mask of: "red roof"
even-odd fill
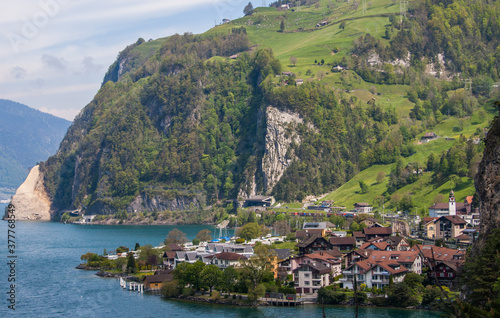
[[[369,228],[364,228],[363,231],[365,235],[391,235],[393,232],[391,227],[371,227]]]
[[[353,245],[353,247],[356,243],[356,241],[354,237],[331,237],[330,239],[330,243],[335,246],[342,245]]]
[[[463,220],[463,219],[458,216],[455,215],[451,216],[447,215],[449,216],[442,216],[440,219],[444,218],[448,220],[452,223],[456,225],[465,224],[467,224],[467,222]]]

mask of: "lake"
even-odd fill
[[[118,280],[96,277],[94,272],[74,269],[80,262],[80,256],[87,252],[102,254],[104,249],[113,250],[122,245],[133,248],[137,242],[141,245],[150,244],[155,246],[161,243],[171,229],[177,228],[186,233],[189,240],[193,239],[200,229],[215,229],[210,226],[115,226],[75,225],[54,223],[16,222],[15,275],[15,287],[16,311],[8,310],[9,283],[9,266],[5,265],[11,260],[7,247],[8,223],[4,221],[0,223],[0,235],[3,243],[0,249],[1,266],[0,273],[0,292],[3,296],[0,302],[0,317],[14,316],[33,317],[166,317],[276,317],[284,317],[295,316],[303,318],[323,316],[320,306],[306,306],[295,308],[263,307],[259,308],[247,308],[198,304],[171,300],[165,300],[158,296],[126,291],[120,288]],[[359,317],[396,317],[417,318],[440,317],[436,312],[387,309],[383,308],[360,308]],[[326,317],[354,317],[354,309],[343,307],[326,307]]]

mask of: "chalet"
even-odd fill
[[[368,213],[372,212],[373,208],[370,204],[364,202],[354,203],[354,209],[356,213]]]
[[[328,21],[322,21],[316,24],[316,28],[317,28],[328,25],[330,22]]]
[[[223,24],[228,23],[232,20],[225,18],[221,20],[223,21],[222,22]]]
[[[411,251],[417,252],[423,256],[423,263],[426,267],[430,269],[434,268],[439,262],[446,261],[451,261],[456,262],[458,261],[463,262],[465,259],[465,251],[458,250],[445,247],[441,247],[430,245],[416,245],[411,248]]]
[[[370,260],[363,260],[353,264],[342,272],[343,276],[340,280],[344,288],[353,289],[354,279],[355,275],[358,286],[364,283],[368,289],[373,287],[382,288],[389,285],[391,275],[394,283],[402,282],[406,274],[410,271],[396,261],[386,260],[377,262],[373,262]]]
[[[389,260],[395,262],[396,262],[405,267],[408,271],[420,274],[422,273],[422,267],[423,261],[421,256],[418,251],[386,251],[366,249],[358,249],[360,250],[353,251],[345,256],[345,260],[346,268],[351,266],[355,263],[363,261],[368,260],[372,263],[380,262]]]
[[[163,255],[163,262],[164,268],[170,269],[175,267],[175,260],[176,252],[174,251],[165,251]]]
[[[224,269],[228,267],[239,267],[242,260],[246,260],[248,258],[244,256],[239,254],[228,252],[223,252],[218,254],[213,255],[212,260],[212,264],[217,266],[222,269]]]
[[[306,254],[310,254],[316,251],[332,249],[332,245],[328,240],[321,236],[317,235],[313,235],[298,243],[297,246],[299,249],[299,254],[301,255]]]
[[[367,241],[373,238],[378,237],[384,238],[389,237],[391,236],[393,232],[391,227],[383,227],[372,226],[372,227],[363,229],[363,232],[365,236],[365,241]]]
[[[390,250],[395,251],[405,251],[409,250],[410,246],[410,245],[406,239],[407,238],[405,238],[401,236],[392,236],[384,238],[384,241],[387,242],[390,247]]]
[[[427,141],[436,139],[439,137],[433,132],[427,132],[429,133],[425,133],[421,138],[421,141],[427,142]]]
[[[373,218],[369,217],[359,223],[363,224],[367,227],[377,226],[378,227],[382,227],[384,226],[380,224],[378,219]]]
[[[333,247],[337,247],[339,250],[344,251],[350,251],[356,248],[356,239],[353,237],[330,237],[330,242]]]
[[[319,263],[314,264],[303,264],[299,267],[293,271],[293,277],[295,284],[295,288],[297,293],[304,294],[316,293],[322,287],[330,285],[330,274],[331,270],[326,266]]]
[[[265,207],[273,205],[275,201],[274,197],[270,196],[263,196],[259,195],[257,196],[253,196],[248,198],[245,202],[244,206],[247,207],[254,206],[258,206]]]
[[[387,242],[366,242],[359,248],[362,249],[369,249],[377,251],[390,251],[392,250],[390,246]]]
[[[453,283],[457,281],[456,278],[459,278],[460,270],[464,262],[459,260],[457,261],[444,261],[438,261],[434,267],[433,270],[429,271],[428,275],[438,280],[440,284],[450,287]]]
[[[365,233],[364,235],[363,231],[353,231],[353,237],[355,238],[356,242],[356,247],[359,248],[360,248],[363,243],[365,243]]]
[[[302,79],[295,79],[296,86],[297,85],[302,85],[304,82],[304,80]]]
[[[144,285],[144,289],[147,291],[156,291],[161,289],[163,285],[164,282],[168,282],[173,280],[174,278],[173,274],[173,270],[168,270],[170,271],[162,271],[157,274],[153,275],[149,275],[145,276],[143,283]]]
[[[295,74],[292,72],[288,71],[284,71],[283,70],[282,75],[288,76],[292,76]]]

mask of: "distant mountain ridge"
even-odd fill
[[[45,160],[51,155],[55,154],[63,137],[71,123],[70,121],[45,113],[29,107],[23,104],[8,100],[0,99],[0,187],[11,188],[16,188],[21,184],[28,174],[28,169],[34,166],[37,162]]]

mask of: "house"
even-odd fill
[[[356,242],[356,247],[359,248],[360,248],[363,243],[365,243],[365,233],[364,235],[363,231],[353,231],[353,237],[355,238]]]
[[[427,132],[429,133],[425,133],[421,138],[421,141],[425,142],[436,139],[439,137],[433,132]]]
[[[235,267],[235,268],[240,266],[242,260],[246,260],[248,258],[244,256],[239,254],[228,252],[223,252],[218,254],[213,255],[212,260],[212,264],[217,266],[222,269],[224,269],[228,267]]]
[[[293,271],[293,277],[295,284],[295,288],[297,293],[304,294],[316,293],[322,287],[330,285],[330,269],[326,266],[319,263],[314,264],[303,264],[299,267]]]
[[[292,274],[295,269],[299,267],[303,264],[314,263],[319,262],[326,266],[332,268],[332,275],[338,275],[339,273],[340,267],[336,267],[341,265],[341,261],[342,255],[338,249],[339,248],[334,248],[331,250],[320,250],[310,254],[306,254],[295,256],[279,262],[279,266],[280,270],[284,272],[285,276]]]
[[[254,206],[258,206],[265,207],[273,205],[275,201],[274,197],[270,196],[265,196],[260,195],[256,196],[253,196],[248,198],[245,202],[244,206],[247,207]]]
[[[353,237],[331,237],[330,240],[331,245],[338,248],[339,250],[344,251],[348,251],[352,250],[356,248],[356,239]]]
[[[184,251],[184,248],[181,246],[177,244],[173,243],[166,245],[166,248],[171,251]]]
[[[363,224],[367,227],[377,226],[378,227],[382,227],[384,226],[380,224],[378,219],[373,218],[369,217],[359,223]]]
[[[284,71],[283,70],[282,75],[288,76],[292,76],[295,74],[292,72],[288,71]]]
[[[453,249],[445,247],[441,247],[430,245],[421,245],[417,244],[412,247],[411,250],[419,253],[423,258],[423,265],[431,270],[436,267],[439,262],[446,261],[451,261],[455,262],[457,261],[464,262],[466,253],[465,251]]]
[[[164,268],[170,269],[175,267],[175,260],[176,252],[174,251],[165,251],[163,255],[163,262]]]
[[[194,251],[184,252],[186,251],[177,251],[175,255],[174,262],[174,269],[179,263],[186,262],[187,262],[191,264],[196,262],[196,261],[201,259],[202,258],[198,256],[198,252]]]
[[[454,239],[462,234],[463,230],[466,229],[467,222],[458,216],[454,215],[452,216],[443,216],[439,218],[434,221],[435,239]]]
[[[303,240],[296,245],[299,249],[299,255],[307,254],[311,254],[315,251],[326,250],[332,249],[332,245],[328,240],[321,236],[317,235],[313,235]]]
[[[387,242],[390,247],[390,250],[397,251],[405,251],[409,250],[410,246],[409,242],[404,237],[400,236],[392,236],[384,238],[384,241]]]
[[[394,283],[398,283],[402,282],[405,276],[410,271],[396,261],[386,260],[377,262],[373,262],[370,260],[364,260],[352,264],[351,266],[347,268],[342,272],[343,276],[340,280],[344,288],[353,289],[354,281],[354,277],[356,276],[357,285],[365,284],[367,288],[374,288],[372,287],[383,288],[389,285],[391,276]]]
[[[391,227],[383,227],[373,226],[371,227],[362,229],[365,236],[365,241],[367,241],[373,238],[377,237],[384,238],[389,237],[391,236],[393,232]]]
[[[422,269],[423,261],[422,257],[418,251],[389,251],[381,250],[363,249],[359,249],[349,253],[344,257],[345,263],[346,268],[351,266],[355,263],[365,260],[370,260],[373,264],[374,262],[390,260],[399,263],[410,271],[418,274],[422,274]]]
[[[354,209],[356,213],[368,213],[372,212],[373,208],[370,204],[364,202],[354,203]]]
[[[173,280],[174,278],[173,274],[173,270],[169,270],[167,271],[163,271],[159,272],[154,275],[149,275],[145,276],[143,283],[144,285],[144,289],[147,291],[156,291],[161,289],[163,285],[164,282],[168,282]]]
[[[445,260],[443,261],[438,261],[432,270],[428,274],[429,276],[434,278],[438,280],[440,284],[450,287],[453,283],[457,281],[456,279],[459,277],[463,263],[465,261],[455,260],[449,261]]]
[[[223,24],[228,23],[232,20],[225,18],[221,20],[223,21],[222,22]]]

